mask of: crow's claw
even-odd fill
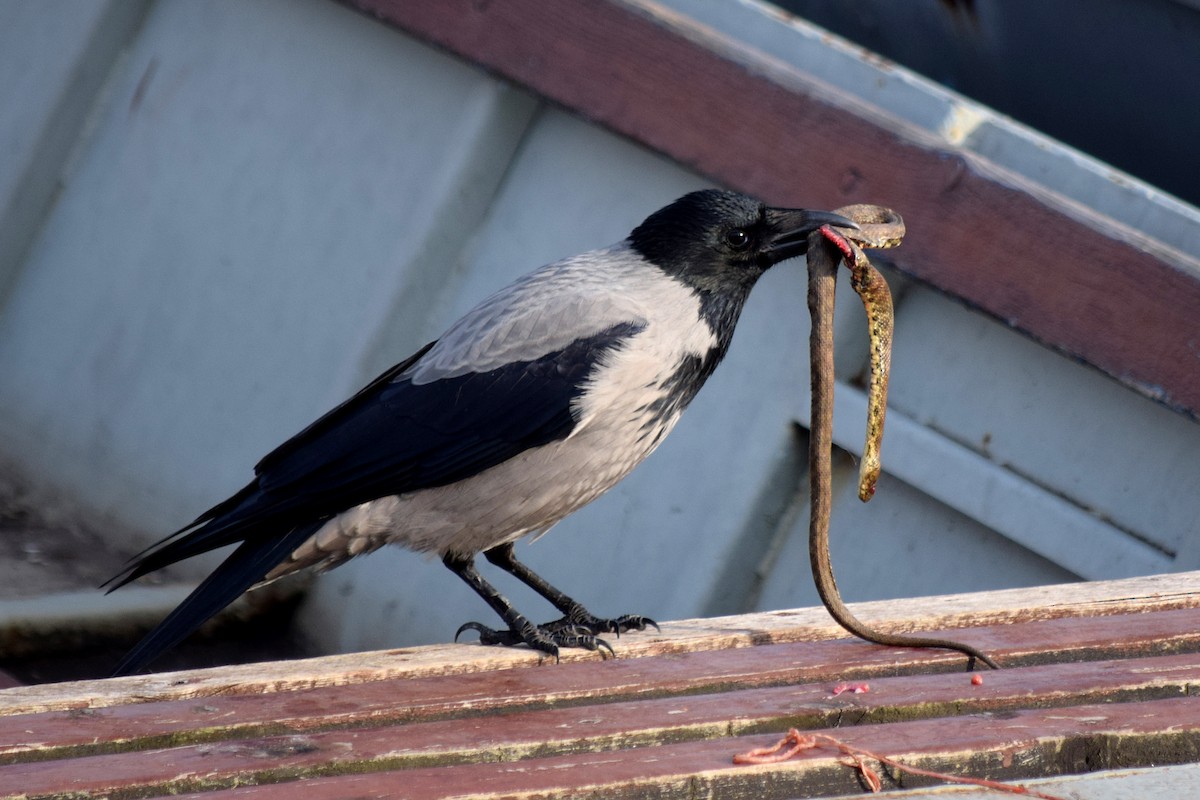
[[[614,625],[615,631],[618,636],[623,632],[632,630],[643,631],[649,626],[660,632],[661,628],[655,620],[641,615],[631,615],[627,614],[612,620],[607,621]]]
[[[511,630],[499,631],[474,621],[469,621],[460,626],[454,636],[455,643],[466,630],[473,630],[478,632],[480,636],[480,643],[487,645],[513,645],[523,643],[521,639]]]
[[[585,629],[593,634],[608,633],[614,633],[619,637],[622,633],[633,630],[642,631],[649,625],[660,631],[659,625],[652,619],[641,615],[623,615],[614,619],[604,619],[596,617],[580,607],[561,619],[542,627],[555,626],[573,626]]]
[[[572,623],[565,619],[539,626],[529,625],[527,630],[497,630],[473,621],[465,623],[456,631],[455,642],[467,629],[479,632],[481,644],[508,646],[524,644],[535,650],[551,655],[558,659],[560,647],[580,648],[600,653],[603,658],[616,654],[608,643],[595,635],[589,628]]]

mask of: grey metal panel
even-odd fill
[[[1200,475],[1194,467],[1200,448],[1200,426],[1135,395],[1096,372],[1053,354],[994,322],[925,290],[907,297],[898,320],[891,406],[1015,475],[1032,490],[1045,491],[1067,499],[1099,524],[1113,527],[1164,550],[1162,569],[1193,569],[1196,563],[1172,563],[1170,556],[1200,533]],[[1032,532],[1044,528],[1048,520],[1031,512],[1029,505],[1013,497],[1013,515],[1029,516],[1017,524]],[[1099,542],[1080,540],[1072,544],[1084,555]],[[1089,577],[1120,577],[1118,573],[1103,575],[1078,570]],[[1038,536],[1054,537],[1058,531],[1045,529]]]
[[[0,110],[0,221],[0,308],[28,249],[67,171],[69,158],[107,74],[143,16],[149,0],[109,0],[63,4],[53,9],[38,0],[9,0],[0,6]]]
[[[445,223],[434,212],[448,210],[479,176],[477,141],[505,130],[514,146],[522,126],[509,123],[508,103],[532,111],[531,100],[462,64],[325,0],[258,3],[165,3],[156,5],[113,82],[110,101],[28,260],[0,321],[0,431],[6,450],[37,476],[77,493],[83,503],[151,531],[165,532],[245,482],[257,457],[359,386],[366,357],[406,283],[412,249]],[[490,165],[493,186],[507,164],[503,156]]]
[[[881,478],[877,495],[870,503],[862,504],[856,496],[857,466],[843,455],[834,472],[835,497],[831,523],[831,556],[839,587],[848,602],[1061,583],[1073,580],[1078,576],[887,474]],[[811,577],[807,547],[807,513],[800,514],[781,542],[778,554],[767,564],[760,596],[754,606],[755,611],[820,605]]]

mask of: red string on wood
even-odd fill
[[[1060,796],[1037,792],[1025,787],[983,779],[952,775],[903,764],[889,757],[876,754],[861,748],[854,747],[826,734],[803,734],[792,727],[782,739],[773,746],[754,749],[734,756],[732,761],[736,764],[766,764],[786,761],[799,753],[825,744],[835,748],[849,759],[846,765],[857,769],[871,792],[876,793],[882,790],[881,776],[866,763],[865,759],[872,759],[896,770],[954,783],[973,785],[993,790],[1048,800],[1066,800]]]

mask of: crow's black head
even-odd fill
[[[688,194],[651,215],[630,234],[630,243],[642,256],[669,274],[703,292],[747,292],[764,272],[776,263],[806,252],[808,234],[825,224],[856,228],[853,222],[828,212],[771,208],[746,195],[721,190],[703,190]]]

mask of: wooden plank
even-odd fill
[[[714,791],[735,797],[791,797],[858,789],[854,774],[826,749],[801,753],[789,761],[774,765],[737,766],[732,763],[733,754],[774,743],[778,734],[722,738],[611,752],[582,752],[509,762],[502,748],[492,748],[499,762],[307,778],[302,786],[304,798],[577,796],[582,792],[606,797],[693,797]],[[1182,763],[1200,756],[1200,697],[1000,713],[822,730],[850,745],[940,771],[1012,779],[1152,763]],[[230,800],[233,798],[293,800],[296,775],[279,762],[297,760],[302,762],[322,750],[310,737],[296,737],[282,745],[246,745],[241,755],[248,760],[257,760],[266,770],[254,779],[284,779],[287,782],[220,790],[190,797]],[[61,791],[91,791],[103,782],[94,772],[80,770],[66,788],[44,795],[37,786],[24,786],[21,796],[30,800]],[[179,778],[170,790],[209,780],[202,764],[175,763]],[[926,785],[928,779],[905,779],[904,786]],[[171,753],[155,754],[155,759],[171,759]]]
[[[211,787],[273,781],[306,775],[416,768],[492,761],[499,757],[509,761],[584,752],[609,751],[770,731],[854,726],[970,713],[1010,711],[1035,705],[1040,708],[1185,696],[1200,685],[1200,654],[1152,659],[1041,666],[990,673],[979,687],[965,674],[912,676],[872,680],[870,693],[831,695],[832,682],[560,708],[549,697],[544,708],[378,728],[363,728],[367,715],[351,721],[352,729],[189,745],[152,753],[134,752],[76,758],[67,770],[61,761],[44,761],[0,767],[0,787],[19,787],[33,797],[73,791],[183,791],[198,785]],[[77,734],[112,738],[102,718]],[[296,697],[292,710],[313,706]],[[353,707],[356,699],[347,696],[342,705]],[[204,714],[194,714],[193,723],[204,721]]]
[[[479,654],[482,661],[439,673],[311,688],[287,681],[273,691],[249,695],[226,677],[206,684],[214,697],[110,697],[105,705],[87,708],[88,696],[119,680],[59,686],[65,710],[8,715],[0,732],[0,797],[61,797],[76,793],[146,796],[203,790],[206,797],[277,797],[303,778],[306,797],[440,796],[480,790],[480,796],[564,796],[582,791],[618,797],[653,793],[668,797],[715,791],[745,798],[853,791],[855,780],[831,753],[807,753],[783,765],[734,766],[729,759],[792,726],[829,732],[859,746],[946,771],[1010,778],[1195,759],[1200,740],[1200,635],[1195,574],[1001,593],[963,599],[995,624],[952,632],[995,653],[1010,667],[972,683],[958,654],[882,648],[847,639],[804,641],[805,632],[768,614],[726,618],[693,638],[628,637],[640,657],[572,662],[540,669],[495,668],[488,648],[425,648]],[[832,695],[836,681],[870,678],[869,693]],[[893,624],[901,628],[921,621],[893,611]],[[898,609],[930,608],[921,601]]]
[[[674,654],[669,657],[574,663],[538,669],[398,679],[341,687],[327,687],[268,694],[164,701],[13,716],[0,730],[0,763],[68,757],[95,752],[162,747],[180,741],[192,743],[277,734],[297,734],[351,725],[375,726],[655,697],[676,697],[734,689],[840,681],[925,672],[961,672],[963,657],[944,651],[883,648],[845,639]],[[1008,666],[1200,650],[1200,631],[1195,610],[1184,610],[1112,617],[1056,620],[964,630],[956,634],[975,643],[986,643],[987,650]]]
[[[218,670],[199,670],[11,688],[0,692],[0,716],[103,707],[145,702],[270,693],[328,686],[350,686],[384,680],[536,667],[542,663],[538,655],[522,649],[485,648],[473,645],[439,645],[229,667]],[[855,613],[882,630],[904,631],[1011,625],[1026,622],[1200,608],[1200,571],[1161,576],[850,604]],[[663,623],[663,633],[627,634],[614,643],[621,662],[661,655],[736,649],[771,643],[825,641],[845,636],[821,607]],[[562,663],[597,661],[596,654],[565,650]]]
[[[979,157],[812,81],[805,74],[650,2],[566,0],[550,15],[535,0],[414,2],[403,0],[349,0],[350,4],[466,58],[725,183],[776,202],[830,207],[868,200],[900,209],[911,231],[896,259],[902,269],[1192,417],[1200,416],[1200,373],[1192,343],[1192,310],[1200,303],[1200,260],[1167,247]]]

